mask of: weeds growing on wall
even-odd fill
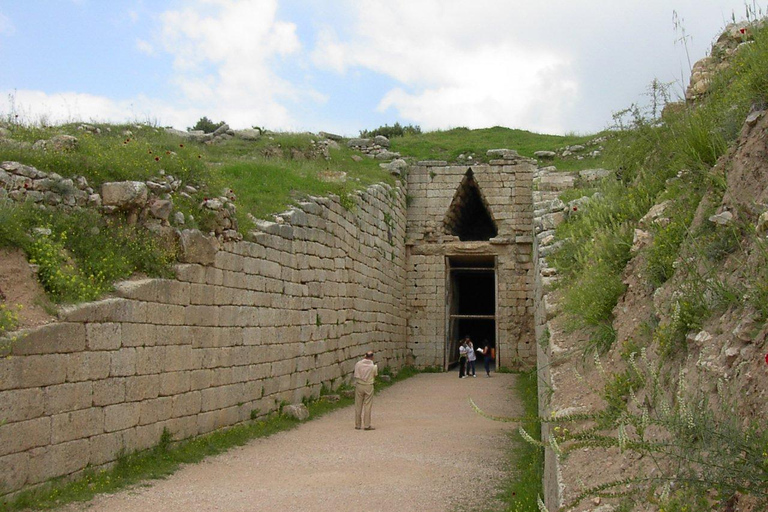
[[[42,211],[29,205],[22,206],[0,205],[0,246],[13,246],[22,248],[38,269],[38,278],[52,299],[57,302],[76,302],[92,300],[110,290],[113,282],[128,277],[135,272],[142,272],[150,276],[170,276],[172,263],[175,259],[174,247],[165,247],[151,234],[140,228],[117,221],[107,223],[96,212],[84,211],[67,214]]]
[[[653,204],[669,199],[671,204],[666,223],[652,225],[653,243],[647,250],[648,264],[646,273],[652,285],[659,286],[673,275],[684,240],[690,239],[689,226],[704,191],[718,178],[709,171],[738,135],[748,111],[755,106],[763,109],[768,102],[768,30],[762,28],[754,31],[752,43],[742,46],[729,67],[713,79],[709,94],[694,107],[681,105],[660,115],[659,107],[669,96],[665,85],[655,81],[649,91],[655,106],[652,111],[633,106],[617,114],[614,135],[609,141],[605,161],[619,171],[620,179],[617,183],[603,182],[579,212],[571,212],[567,221],[557,228],[557,237],[565,243],[551,259],[562,277],[560,285],[563,289],[565,312],[572,316],[574,327],[587,327],[593,334],[587,350],[608,350],[613,341],[610,327],[612,310],[622,293],[621,274],[630,256],[631,237],[637,222]],[[679,348],[685,330],[696,327],[709,310],[691,295],[677,298],[677,320],[662,327],[658,337],[670,351]],[[736,249],[744,228],[716,229],[709,234],[704,255],[711,260],[718,260]],[[720,294],[721,300],[731,300],[733,294],[720,282],[708,289]],[[705,287],[693,283],[691,294],[703,293]],[[755,286],[752,297],[763,296],[762,288]]]
[[[566,505],[566,509],[574,507],[587,498],[596,497],[642,500],[656,505],[666,511],[683,511],[685,497],[698,496],[697,501],[701,507],[687,510],[710,510],[714,505],[725,506],[747,496],[757,504],[755,510],[763,510],[768,504],[768,433],[758,424],[743,425],[744,420],[731,412],[731,401],[720,382],[715,403],[711,403],[698,384],[688,382],[681,376],[677,389],[670,396],[657,368],[642,354],[633,353],[628,370],[606,382],[608,409],[591,416],[561,417],[553,420],[552,437],[540,443],[530,436],[523,436],[534,445],[551,447],[562,457],[585,448],[612,448],[636,454],[648,466],[641,476],[614,480],[584,489]],[[587,418],[593,426],[578,427]]]
[[[497,496],[509,512],[526,512],[536,510],[537,497],[542,493],[542,485],[544,461],[543,447],[525,442],[515,432],[512,446],[510,466],[516,469],[511,474],[511,479],[506,483]],[[515,393],[522,401],[525,420],[520,425],[538,441],[541,424],[538,419],[537,380],[538,376],[536,371],[518,374],[515,383]]]

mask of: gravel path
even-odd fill
[[[510,416],[520,414],[520,407],[511,390],[515,376],[507,374],[460,379],[452,373],[421,374],[384,390],[375,397],[373,407],[374,432],[354,430],[353,408],[347,407],[301,425],[296,429],[253,441],[248,444],[194,465],[185,466],[169,478],[113,495],[99,496],[89,503],[70,505],[61,511],[148,512],[153,511],[176,512],[218,511],[237,512],[274,510],[323,512],[372,511],[422,512],[481,509],[488,504],[494,487],[503,478],[508,442],[504,434],[516,426],[487,419],[474,412],[468,401],[469,396],[484,410],[492,414]]]

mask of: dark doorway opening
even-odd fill
[[[448,272],[448,324],[446,345],[445,370],[458,364],[460,341],[467,335],[471,337],[475,349],[488,345],[496,347],[496,258],[492,256],[452,256],[447,258]],[[482,356],[477,353],[478,365],[482,366]]]
[[[488,240],[498,235],[498,231],[489,210],[488,206],[474,177],[473,171],[469,169],[466,173],[455,194],[444,220],[445,233],[458,236],[461,241],[479,241]]]

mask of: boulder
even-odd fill
[[[535,153],[534,151],[534,156],[539,159],[546,160],[551,160],[555,158],[556,154],[554,151],[536,151]]]
[[[340,141],[344,138],[342,136],[331,133],[320,131],[318,135],[319,135],[324,138],[333,141]]]
[[[749,127],[753,127],[757,122],[760,118],[762,118],[766,111],[762,110],[758,110],[758,111],[751,112],[746,119],[745,122]]]
[[[261,136],[261,132],[259,129],[249,128],[250,129],[236,130],[234,131],[235,137],[244,140],[250,141],[254,141],[258,140]]]
[[[192,138],[193,134],[189,132],[175,129],[173,128],[164,128],[165,132],[169,134],[177,136],[186,139]],[[128,130],[122,134],[127,137],[132,137],[133,133]]]
[[[373,140],[373,143],[382,147],[383,148],[389,148],[390,146],[390,142],[388,138],[382,135],[376,135]]]
[[[394,175],[399,176],[409,167],[406,161],[398,158],[389,163],[380,164],[380,167],[388,171]]]
[[[708,220],[718,225],[724,226],[730,224],[733,220],[733,214],[729,211],[726,210],[717,214],[710,216]]]
[[[648,232],[640,229],[634,229],[633,245],[630,252],[636,253],[651,243],[653,239],[652,235]]]
[[[221,136],[222,135],[227,134],[230,130],[230,126],[226,123],[224,123],[221,125],[212,133],[213,137]]]
[[[305,404],[293,404],[291,405],[287,405],[282,408],[282,413],[287,416],[294,418],[300,421],[303,421],[309,418],[309,412]]]
[[[146,184],[142,182],[132,181],[125,181],[123,182],[110,182],[102,184],[101,191],[102,204],[105,206],[113,206],[119,209],[128,210],[137,208],[141,208],[146,205],[148,198],[148,188]]]
[[[768,231],[768,211],[761,213],[758,219],[756,226],[756,231],[758,235],[765,235]]]
[[[596,181],[611,175],[613,171],[600,168],[601,169],[591,169],[583,170],[579,172],[579,176],[584,180],[588,182]]]
[[[489,157],[496,157],[502,159],[514,159],[519,158],[518,152],[514,150],[506,149],[500,148],[502,149],[491,149],[487,151],[486,155]]]
[[[170,200],[156,199],[150,203],[149,208],[150,214],[157,219],[166,220],[168,219],[173,208],[173,202]]]
[[[78,145],[78,138],[68,135],[61,134],[53,137],[48,141],[46,145],[46,149],[51,149],[55,151],[71,151],[77,149]]]
[[[641,227],[648,228],[653,224],[664,224],[669,221],[664,221],[666,218],[667,209],[671,206],[671,201],[667,200],[653,206],[649,210],[647,214],[640,219],[638,223]]]
[[[351,148],[367,148],[373,145],[371,139],[361,138],[352,138],[347,142],[347,146]]]
[[[195,263],[203,265],[209,265],[213,264],[216,254],[220,247],[217,239],[213,236],[204,234],[195,228],[181,231],[179,240],[180,250],[179,261],[183,263]]]
[[[394,152],[392,152],[388,150],[383,150],[376,153],[375,158],[377,160],[390,160],[401,157],[400,153]]]

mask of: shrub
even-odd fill
[[[190,128],[190,130],[201,131],[205,133],[211,133],[224,124],[224,122],[215,123],[209,119],[205,116],[204,116],[198,120],[195,125]]]
[[[399,122],[395,122],[394,126],[384,125],[372,130],[360,130],[360,137],[365,138],[371,138],[380,135],[387,137],[387,138],[400,137],[407,135],[417,135],[422,133],[420,126],[416,125],[410,125],[402,126]]]

